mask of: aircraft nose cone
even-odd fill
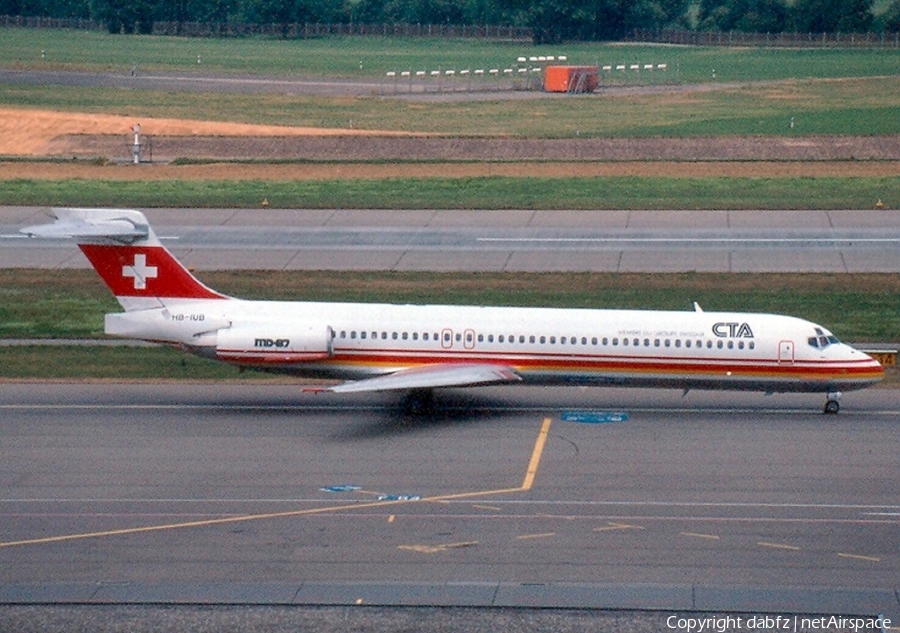
[[[884,367],[879,361],[867,354],[860,352],[867,360],[865,367],[873,373],[873,382],[881,381],[884,377],[885,372]]]

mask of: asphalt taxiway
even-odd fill
[[[546,272],[550,271],[665,272],[894,272],[900,269],[900,225],[894,210],[770,211],[650,211],[456,210],[150,209],[144,211],[159,236],[181,261],[199,270],[246,269]],[[0,206],[0,267],[88,268],[87,259],[68,241],[30,240],[17,232],[24,226],[48,222],[48,208]]]
[[[397,395],[338,396],[302,394],[297,384],[0,384],[0,603],[137,603],[520,606],[813,613],[900,614],[897,592],[900,575],[900,461],[900,392],[883,388],[847,394],[839,416],[821,415],[821,396],[562,388],[490,388],[440,392],[437,412],[426,418],[404,418]]]

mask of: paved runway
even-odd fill
[[[820,396],[743,394],[576,388],[493,388],[440,392],[438,413],[426,420],[402,418],[396,394],[355,397],[301,394],[297,385],[207,384],[0,384],[0,602],[218,602],[304,604],[424,604],[598,607],[716,610],[900,614],[896,591],[900,574],[900,461],[900,392],[881,388],[846,395],[840,415],[822,416]],[[593,424],[567,421],[573,411],[626,413],[627,421]]]
[[[145,211],[158,234],[181,260],[197,269],[285,269],[441,271],[776,272],[895,272],[900,270],[900,216],[892,210],[802,211],[471,211],[152,209]],[[87,260],[70,243],[27,240],[17,233],[23,226],[46,222],[46,208],[2,207],[0,211],[0,267],[88,267]]]
[[[77,86],[99,88],[121,88],[133,90],[147,90],[234,93],[257,93],[329,96],[363,96],[381,93],[385,86],[384,82],[369,80],[348,80],[317,78],[257,76],[247,75],[217,75],[206,73],[178,73],[146,72],[140,68],[134,77],[130,68],[121,72],[95,73],[87,72],[22,70],[0,69],[0,84]]]

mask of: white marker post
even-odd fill
[[[133,149],[132,147],[133,155],[133,163],[137,165],[141,163],[141,141],[140,136],[141,128],[140,124],[136,124],[132,126],[132,130],[134,134]]]

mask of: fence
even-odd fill
[[[813,47],[822,48],[900,48],[900,33],[817,33],[754,33],[732,32],[708,32],[665,30],[640,30],[635,30],[629,41],[704,46],[715,46],[809,48]]]
[[[390,23],[386,24],[336,23],[329,24],[311,23],[272,24],[185,22],[158,22],[153,25],[153,34],[202,37],[264,35],[293,38],[308,38],[330,36],[387,36],[484,39],[531,42],[533,37],[532,28],[495,25],[466,25]],[[636,29],[625,41],[705,46],[853,48],[900,48],[900,33],[755,33]],[[0,16],[0,26],[7,27],[94,30],[105,30],[106,24],[96,20],[73,18],[51,18],[24,16]]]
[[[104,28],[104,23],[95,20],[75,18],[52,18],[29,16],[16,16],[0,15],[0,26],[7,27],[30,28],[65,29],[92,30],[100,30]]]
[[[217,24],[190,22],[155,22],[153,32],[160,35],[207,36],[217,35],[234,36],[254,35],[258,34],[280,36],[291,38],[307,38],[329,36],[387,36],[484,39],[518,41],[531,41],[532,29],[508,26],[439,25],[398,23],[382,24],[338,23],[326,24],[314,23],[266,24],[229,23]]]
[[[533,33],[531,28],[497,25],[465,25],[392,23],[388,24],[335,23],[329,24],[312,23],[258,24],[227,22],[222,23],[208,22],[171,22],[155,21],[153,27],[153,34],[198,37],[265,35],[293,38],[306,38],[330,36],[397,36],[421,38],[467,38],[531,42]],[[8,27],[95,30],[105,30],[105,23],[95,20],[71,18],[65,19],[19,16],[0,16],[0,26]]]

